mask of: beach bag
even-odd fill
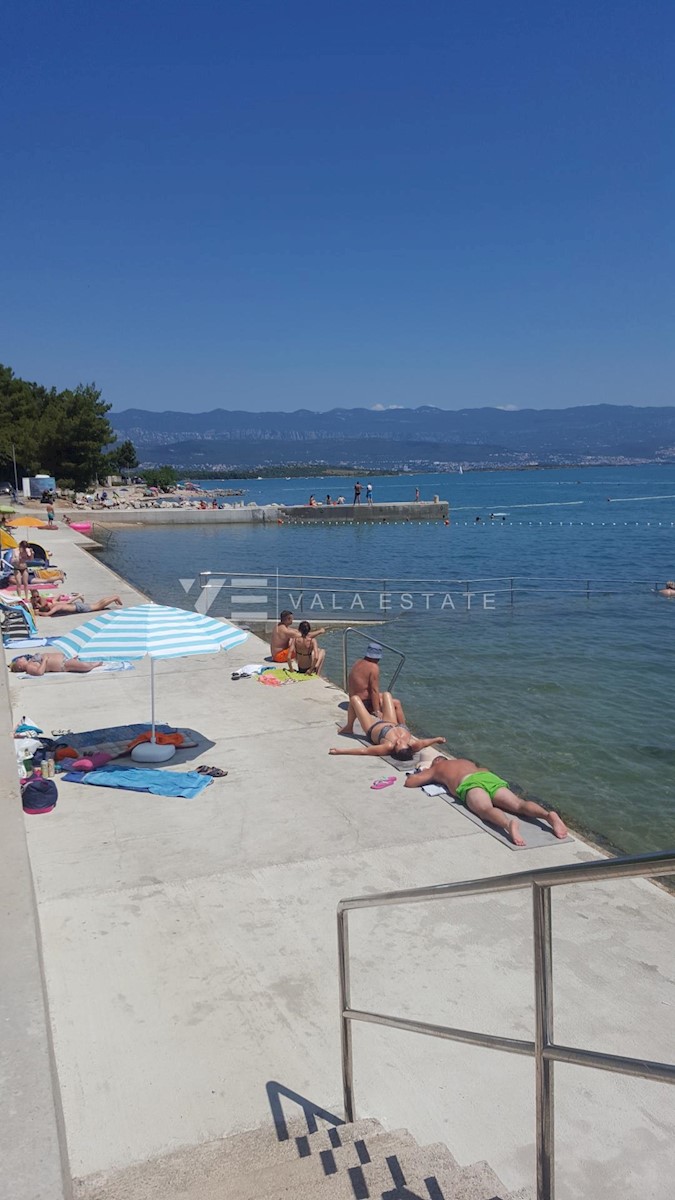
[[[24,812],[32,814],[39,814],[53,811],[58,799],[58,793],[56,785],[52,779],[43,778],[29,779],[22,785],[22,800]]]

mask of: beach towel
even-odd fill
[[[35,577],[40,580],[53,580],[58,582],[65,579],[66,574],[63,570],[53,567],[40,567],[35,569]]]
[[[9,650],[28,650],[43,647],[49,644],[50,638],[37,637],[17,638],[10,638],[5,641],[5,647]]]
[[[89,674],[95,674],[101,672],[112,672],[134,670],[134,665],[131,661],[122,659],[116,660],[111,660],[104,662],[99,666],[93,669]]]
[[[211,777],[194,772],[178,772],[156,768],[142,768],[113,765],[86,772],[68,772],[61,777],[68,782],[149,793],[160,796],[176,797],[193,799],[214,782]]]
[[[267,668],[257,676],[259,682],[268,686],[279,686],[289,682],[293,683],[305,681],[313,676],[298,672],[285,668]]]
[[[96,753],[108,753],[112,759],[128,753],[132,745],[140,735],[150,735],[148,724],[144,722],[85,731],[75,733],[71,731],[61,735],[77,752],[76,757],[89,757]],[[193,748],[198,744],[186,729],[178,730],[165,724],[156,726],[157,736],[180,734],[181,740],[180,749]]]

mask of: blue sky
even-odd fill
[[[673,7],[649,0],[573,0],[553,6],[530,0],[409,0],[230,2],[12,0],[3,10],[3,182],[0,191],[0,358],[20,375],[60,387],[94,379],[114,407],[287,409],[378,404],[549,407],[602,402],[673,403]]]

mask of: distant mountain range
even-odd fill
[[[406,466],[516,466],[533,462],[549,464],[573,462],[675,461],[675,407],[633,407],[602,404],[555,410],[506,410],[495,408],[448,410],[433,407],[377,409],[335,409],[321,413],[309,411],[256,413],[218,409],[203,413],[153,412],[133,408],[110,416],[119,439],[131,438],[143,463],[168,463],[182,469],[251,468],[293,463],[397,469]]]

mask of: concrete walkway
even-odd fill
[[[514,854],[445,803],[401,786],[373,792],[369,784],[383,772],[376,762],[328,757],[345,697],[329,683],[313,680],[276,689],[229,677],[234,668],[265,656],[264,644],[252,639],[229,655],[175,660],[156,666],[158,719],[197,730],[213,744],[194,758],[229,770],[194,802],[61,784],[58,808],[49,817],[26,817],[43,943],[47,986],[72,1173],[81,1178],[263,1125],[271,1119],[266,1085],[272,1081],[334,1113],[341,1113],[335,915],[338,898],[359,893],[457,880],[598,857],[582,841]],[[353,1003],[358,1007],[522,1037],[533,1037],[531,918],[527,897],[513,896],[360,912],[352,919]],[[563,1042],[666,1061],[673,1058],[675,906],[671,897],[648,882],[621,882],[554,893],[556,1037]],[[388,1128],[406,1126],[422,1142],[444,1141],[461,1164],[486,1158],[511,1189],[532,1183],[534,1070],[527,1060],[367,1026],[355,1027],[355,1087],[358,1115],[377,1117]],[[559,1198],[652,1199],[666,1195],[675,1171],[675,1088],[561,1066],[556,1070]],[[45,728],[79,730],[145,719],[149,713],[149,667],[146,659],[132,673],[11,681],[15,718],[27,713]],[[50,535],[54,558],[69,571],[67,584],[91,597],[118,590],[127,604],[142,599],[79,547],[72,531]],[[76,626],[83,618],[42,619],[46,634]],[[189,751],[172,760],[180,769]]]

